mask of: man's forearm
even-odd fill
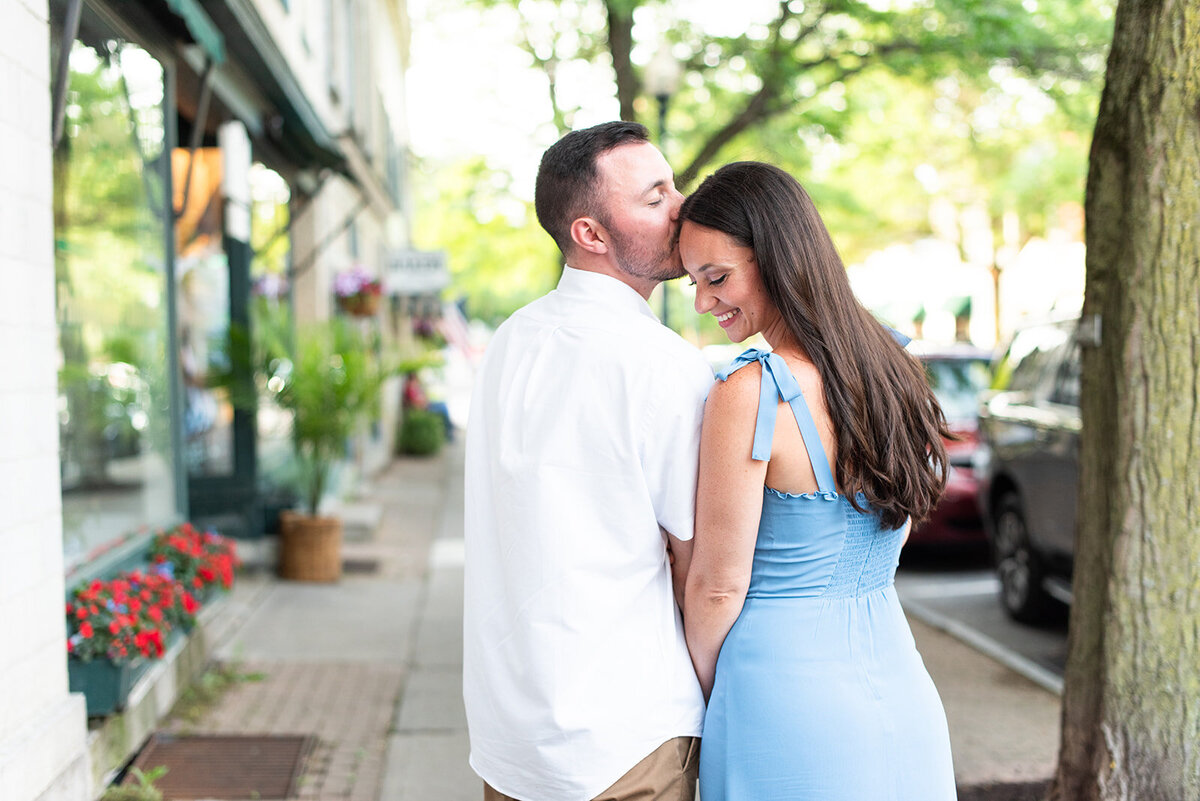
[[[687,575],[690,568],[692,555],[692,540],[680,540],[667,533],[667,545],[670,558],[674,597],[682,614],[684,607],[684,597]]]

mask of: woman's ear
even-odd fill
[[[580,217],[573,221],[570,230],[572,239],[578,248],[586,252],[597,254],[606,254],[608,250],[607,232],[603,225],[595,219],[590,217]]]

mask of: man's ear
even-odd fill
[[[598,254],[606,254],[608,250],[608,233],[602,224],[594,218],[588,217],[581,217],[574,220],[570,229],[572,239],[576,246],[586,252]]]

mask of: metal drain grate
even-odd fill
[[[167,801],[198,799],[221,799],[225,801],[239,801],[243,799],[286,799],[295,797],[304,761],[316,742],[312,736],[177,736],[157,732],[134,760],[133,765],[145,772],[164,765],[168,771],[155,783]]]

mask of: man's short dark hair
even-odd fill
[[[570,228],[575,219],[586,216],[602,218],[596,162],[600,155],[621,145],[649,141],[648,131],[642,124],[617,120],[569,133],[548,149],[541,159],[535,187],[535,207],[539,223],[553,238],[565,257],[569,258],[573,247]]]

